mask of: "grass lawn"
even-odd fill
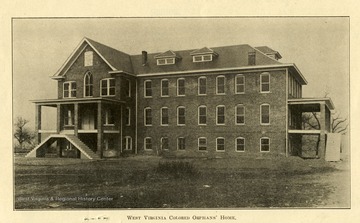
[[[176,174],[165,169],[171,167],[171,164],[180,160],[148,156],[137,156],[112,160],[90,161],[74,159],[46,158],[33,158],[15,157],[15,209],[42,209],[53,208],[64,209],[77,208],[81,209],[90,208],[253,208],[276,207],[349,207],[350,199],[349,189],[350,185],[348,168],[338,168],[339,163],[329,163],[319,160],[304,160],[297,157],[267,157],[257,158],[253,157],[212,159],[181,159],[180,162],[187,162],[189,168],[182,173]],[[159,163],[165,164],[159,169]]]

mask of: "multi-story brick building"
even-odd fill
[[[161,154],[175,156],[241,156],[247,154],[263,154],[296,155],[301,152],[301,136],[305,134],[317,134],[321,136],[321,151],[325,150],[325,134],[330,131],[330,111],[334,106],[329,98],[302,98],[302,86],[308,83],[295,64],[280,63],[281,55],[267,46],[253,47],[246,44],[242,45],[196,49],[149,54],[145,51],[138,55],[129,55],[85,37],[65,63],[52,78],[58,82],[58,99],[36,100],[36,125],[39,145],[27,156],[45,156],[50,146],[55,145],[57,154],[64,157],[98,158],[118,156],[123,153],[146,154]],[[41,106],[53,107],[57,109],[57,128],[52,132],[41,130]],[[301,130],[301,113],[310,112],[321,112],[320,120],[321,130]],[[52,134],[44,140],[42,134]]]

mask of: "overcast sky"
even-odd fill
[[[30,127],[34,127],[35,107],[29,100],[52,98],[57,98],[56,81],[49,78],[58,70],[79,43],[83,37],[88,37],[94,40],[129,54],[140,54],[143,49],[150,53],[177,50],[244,44],[255,46],[261,46],[265,45],[280,52],[283,58],[279,62],[290,63],[295,63],[308,81],[308,85],[303,87],[303,97],[324,97],[324,92],[328,92],[334,103],[337,110],[347,117],[349,112],[349,19],[344,17],[300,17],[283,17],[279,18],[145,18],[67,19],[13,19],[13,109],[14,117],[21,116],[30,120]]]

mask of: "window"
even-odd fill
[[[114,122],[114,117],[112,109],[109,108],[105,110],[105,121],[104,125],[114,125],[115,121]]]
[[[132,150],[132,138],[129,136],[125,136],[125,150]]]
[[[236,140],[235,145],[236,146],[235,149],[237,152],[244,152],[245,150],[245,138],[241,137],[239,137],[234,140]]]
[[[63,87],[63,97],[66,98],[75,98],[76,96],[76,82],[74,81],[70,81],[72,82],[64,82]]]
[[[256,53],[254,52],[249,52],[248,55],[248,65],[256,65]]]
[[[237,75],[235,79],[235,92],[236,94],[240,94],[245,93],[245,77],[242,75]]]
[[[177,80],[177,95],[180,96],[185,96],[185,79],[181,78]]]
[[[216,151],[225,151],[225,139],[222,137],[218,137],[220,138],[216,138]]]
[[[206,55],[201,55],[193,56],[193,62],[203,62],[212,61],[212,54],[208,54]]]
[[[261,122],[259,123],[264,124],[270,124],[270,105],[268,104],[262,104],[260,107],[261,118]]]
[[[144,111],[144,116],[145,126],[151,126],[152,124],[152,113],[151,108],[147,107],[149,108],[145,108]]]
[[[169,81],[167,79],[163,79],[162,81],[161,79],[161,95],[162,97],[166,97],[169,96]]]
[[[167,107],[163,107],[163,109],[162,107],[160,112],[161,112],[160,116],[161,114],[161,125],[168,125],[169,123],[168,109]]]
[[[106,137],[104,138],[104,142],[105,148],[103,149],[108,150],[114,150],[115,148],[115,139],[111,137]]]
[[[147,97],[152,97],[152,84],[151,80],[147,80],[145,81],[144,82],[144,96]]]
[[[93,53],[92,51],[88,51],[84,53],[84,66],[93,66]]]
[[[185,150],[185,138],[183,137],[179,137],[177,140],[177,149],[180,150]]]
[[[89,97],[93,96],[93,77],[91,73],[89,72],[87,72],[84,77],[84,84],[85,88],[84,95],[85,97]]]
[[[162,59],[157,59],[157,65],[168,65],[175,64],[175,58],[166,58]]]
[[[168,150],[169,148],[169,141],[167,137],[162,137],[161,140],[161,150]]]
[[[260,140],[260,151],[263,152],[270,152],[270,139],[266,137],[262,137]]]
[[[131,84],[130,80],[126,79],[125,79],[124,83],[125,82],[124,88],[126,89],[124,89],[126,97],[131,97]]]
[[[268,92],[270,92],[270,74],[268,73],[262,73],[260,76],[260,87],[261,89],[259,90],[263,93]]]
[[[206,151],[207,149],[207,139],[205,137],[202,137],[198,138],[198,150],[201,151]]]
[[[235,110],[236,114],[236,124],[241,125],[241,124],[245,124],[245,109],[244,105],[240,104],[238,105],[237,105]]]
[[[207,110],[206,106],[199,106],[198,111],[198,124],[201,125],[206,125],[207,123]]]
[[[130,126],[131,122],[131,110],[128,106],[125,110],[125,122],[126,126]]]
[[[220,105],[216,107],[216,124],[219,125],[225,125],[225,107],[224,105]]]
[[[178,118],[177,123],[179,125],[185,125],[185,107],[181,106],[177,108],[177,114]]]
[[[152,150],[152,139],[150,137],[146,137],[144,140],[144,149],[147,150]]]
[[[74,126],[74,110],[72,108],[68,107],[65,108],[64,124],[66,126]]]
[[[104,96],[114,96],[115,94],[115,79],[113,78],[109,78],[101,80],[101,95]]]
[[[198,94],[201,95],[206,95],[207,91],[207,81],[206,77],[199,77],[198,82]]]
[[[216,79],[216,94],[225,94],[225,76],[218,76]]]

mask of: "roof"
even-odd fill
[[[262,52],[267,55],[275,54],[280,60],[282,57],[279,52],[274,50],[267,46],[260,46],[258,47],[254,47],[258,50]]]
[[[158,59],[159,58],[170,58],[177,57],[176,53],[172,52],[174,51],[169,50],[163,53],[161,53],[159,54],[154,56],[154,58]]]
[[[284,64],[265,54],[277,52],[266,46],[258,47],[255,48],[247,44],[228,46],[194,49],[175,51],[169,50],[162,53],[149,53],[147,57],[147,62],[145,66],[143,64],[143,54],[134,55],[130,55],[85,37],[76,48],[56,74],[52,78],[54,79],[63,78],[69,68],[72,64],[88,45],[100,56],[111,69],[110,73],[125,73],[137,76],[168,74],[175,74],[201,72],[224,71],[234,69],[240,70],[245,69],[261,69],[269,67],[286,67],[294,74],[301,84],[306,84],[307,82],[295,64]],[[194,63],[192,55],[206,54],[211,53],[216,55],[211,62],[204,62]],[[179,58],[175,64],[160,66],[157,65],[157,58],[165,58],[167,57],[175,57]],[[248,65],[248,53],[255,53],[255,65]]]
[[[335,108],[335,107],[331,99],[332,98],[295,98],[293,99],[288,99],[288,104],[297,105],[305,105],[316,104],[320,104],[325,103],[327,107],[331,110],[334,110]]]
[[[148,60],[146,66],[142,66],[142,55],[135,55],[131,56],[132,63],[133,65],[134,73],[138,75],[145,74],[149,74],[171,72],[177,72],[192,71],[208,69],[227,68],[248,66],[248,52],[254,52],[254,48],[246,44],[241,45],[219,47],[210,48],[214,51],[219,55],[214,60],[210,62],[194,63],[192,57],[190,53],[198,49],[175,51],[173,52],[182,59],[172,65],[160,66],[157,65],[155,56],[159,53],[148,54]],[[259,52],[256,52],[256,65],[270,65],[281,64],[281,63]]]

